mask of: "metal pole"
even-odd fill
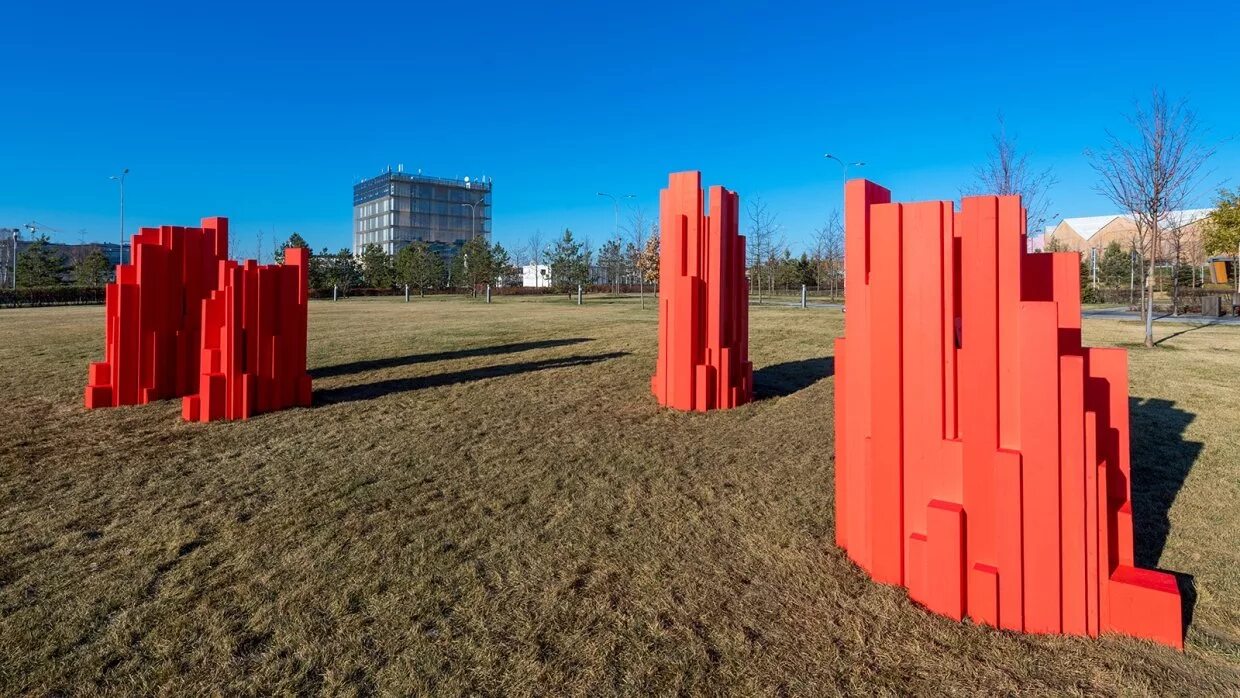
[[[125,227],[124,222],[124,180],[130,169],[126,168],[118,175],[109,176],[110,179],[119,181],[120,205],[120,222],[118,258],[120,264],[124,264]],[[131,250],[130,259],[132,260],[133,256]]]
[[[122,174],[120,181],[120,240],[121,248],[119,253],[122,263],[124,259],[125,218],[124,211],[124,174]],[[131,249],[130,255],[130,259],[133,260],[133,254]]]
[[[1091,247],[1091,283],[1094,290],[1096,291],[1097,287],[1097,247]]]
[[[605,192],[596,192],[598,196],[606,197],[611,199],[613,203],[614,213],[614,225],[613,234],[618,241],[619,235],[619,212],[618,199],[615,195]],[[620,198],[636,198],[635,194],[623,194]],[[641,297],[644,308],[644,292]]]
[[[12,270],[12,287],[15,291],[17,287],[16,283],[17,279],[17,266],[18,244],[19,229],[13,229],[13,247]]]
[[[489,304],[491,303],[491,284],[488,283],[486,286],[486,303]]]
[[[408,284],[405,284],[405,302],[408,303],[410,299],[410,295],[409,286]]]
[[[333,301],[336,301],[338,298],[338,284],[333,284]]]
[[[843,170],[844,186],[844,199],[846,204],[847,194],[848,170],[850,164],[852,165],[864,167],[866,163],[862,161],[850,163],[844,161],[840,158],[830,153],[826,153],[823,158],[833,160],[840,164]],[[846,279],[847,273],[846,258],[845,256],[841,271]],[[843,300],[847,303],[847,296]]]
[[[804,284],[802,284],[801,293],[801,308],[803,309],[807,308],[807,286]]]
[[[582,306],[582,285],[578,283],[577,292],[577,304]]]

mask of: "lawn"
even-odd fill
[[[1236,694],[1240,681],[1240,328],[1160,325],[1161,347],[1144,351],[1137,324],[1087,320],[1085,338],[1091,345],[1130,344],[1137,562],[1189,574],[1195,591],[1185,653],[1118,636],[1092,640],[1016,635],[932,616],[910,603],[904,590],[872,584],[833,544],[832,340],[842,329],[839,310],[753,306],[750,329],[758,402],[728,412],[686,415],[658,408],[647,390],[656,351],[656,314],[631,300],[498,299],[490,305],[464,299],[358,299],[310,304],[310,357],[316,405],[235,423],[182,424],[179,401],[88,412],[81,405],[88,362],[103,356],[102,307],[0,310],[0,695],[108,692],[126,694],[282,693],[483,695],[949,693]]]

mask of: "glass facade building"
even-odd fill
[[[377,244],[391,256],[413,241],[424,241],[443,256],[451,256],[460,245],[477,235],[489,239],[491,228],[491,195],[492,185],[490,180],[446,179],[389,170],[381,175],[356,183],[353,189],[353,251],[356,256],[369,244]]]

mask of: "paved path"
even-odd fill
[[[1240,317],[1228,316],[1213,318],[1196,315],[1181,315],[1177,316],[1165,315],[1156,315],[1154,319],[1156,323],[1174,323],[1196,325],[1240,325]],[[1082,311],[1082,316],[1086,318],[1141,321],[1140,313],[1121,306],[1120,307],[1108,308],[1086,309]]]
[[[1161,315],[1155,317],[1155,323],[1172,324],[1205,325],[1233,325],[1240,326],[1240,317],[1230,316],[1211,318],[1198,315],[1183,315],[1177,316]],[[1129,310],[1122,306],[1103,308],[1084,309],[1081,314],[1083,318],[1139,321],[1141,318],[1138,312]],[[789,302],[784,299],[765,299],[761,305],[796,307],[800,307],[800,301]],[[844,309],[844,304],[814,301],[807,301],[807,308],[817,308]],[[751,306],[760,305],[751,299]]]

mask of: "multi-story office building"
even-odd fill
[[[396,172],[389,170],[378,176],[356,183],[353,188],[354,254],[360,254],[368,244],[377,244],[388,254],[394,254],[411,242],[424,241],[443,256],[451,256],[460,245],[475,236],[489,237],[491,230],[491,197],[492,185],[490,180],[446,179],[406,173],[399,166]]]

